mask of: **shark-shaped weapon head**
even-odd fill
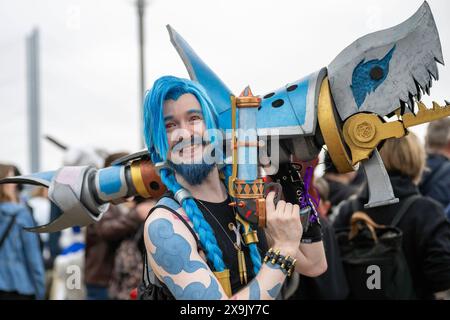
[[[427,2],[424,2],[415,14],[404,22],[392,28],[369,34],[355,41],[341,52],[328,66],[328,77],[331,91],[335,105],[340,117],[343,121],[355,114],[361,112],[370,112],[382,117],[391,114],[401,106],[404,113],[407,106],[414,113],[415,99],[420,100],[422,93],[429,93],[433,80],[439,80],[437,63],[444,64],[442,50],[438,32],[431,10]]]

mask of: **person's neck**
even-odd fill
[[[444,157],[450,160],[450,146],[448,146],[448,147],[440,149],[428,149],[427,152],[430,155],[439,155]]]
[[[198,185],[191,185],[185,181],[181,175],[175,173],[176,180],[181,186],[189,191],[195,199],[201,200],[214,203],[217,203],[225,201],[227,197],[227,192],[225,187],[220,178],[218,168],[214,167],[202,183]]]

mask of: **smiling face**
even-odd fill
[[[188,93],[180,96],[177,100],[169,99],[164,102],[164,111],[163,115],[165,124],[169,149],[168,159],[174,163],[201,163],[204,149],[203,138],[206,128],[201,107],[199,102],[193,94]]]

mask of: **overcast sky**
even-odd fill
[[[100,146],[111,152],[123,150],[131,152],[139,150],[139,109],[140,104],[138,74],[137,15],[133,0],[0,0],[0,162],[14,162],[25,172],[29,171],[26,117],[26,89],[25,38],[35,26],[39,28],[41,39],[41,121],[42,135],[51,134],[67,144],[75,146]],[[314,1],[284,0],[150,0],[146,13],[146,85],[148,89],[155,79],[166,74],[188,77],[186,70],[171,44],[165,25],[170,23],[236,94],[249,83],[254,93],[261,94],[275,89],[328,65],[339,52],[360,36],[398,24],[413,14],[421,4],[421,0],[381,0],[343,1],[322,0]],[[450,62],[450,3],[446,0],[429,0],[439,30],[445,59]],[[47,141],[41,140],[41,170],[49,170],[61,167],[62,153]],[[450,68],[440,66],[440,81],[433,85],[432,97],[440,102],[450,98]],[[415,129],[422,137],[425,126]]]

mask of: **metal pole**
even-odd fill
[[[145,91],[145,71],[144,48],[145,50],[144,43],[145,38],[144,35],[144,14],[146,2],[145,0],[137,0],[136,3],[138,11],[138,15],[139,49],[139,57],[140,81],[139,104],[139,124],[140,122],[139,129],[140,145],[143,149],[145,147],[144,143],[143,130],[143,102]]]
[[[31,172],[36,172],[40,171],[40,93],[39,70],[39,31],[35,28],[27,38],[26,40],[27,62],[27,91],[28,113],[28,133],[29,137],[28,141],[29,145],[29,163]]]

